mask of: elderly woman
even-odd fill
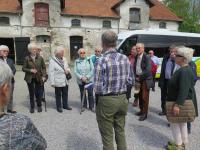
[[[45,139],[42,136],[29,118],[25,116],[18,114],[6,114],[2,112],[0,112],[0,140],[0,149],[2,150],[15,149],[21,150],[25,149],[34,150],[36,149],[45,150],[47,146]],[[2,61],[0,61],[0,110],[8,103],[10,94],[9,94],[12,89],[11,81],[13,76],[12,72],[8,65]]]
[[[194,75],[192,69],[188,64],[192,59],[193,54],[194,50],[190,48],[184,47],[178,47],[177,50],[175,57],[175,61],[180,67],[181,68],[177,70],[169,81],[168,86],[167,101],[171,101],[175,102],[175,104],[172,109],[174,115],[179,115],[180,111],[180,106],[184,104],[185,100],[192,100],[195,107],[196,115],[197,116],[198,115],[197,106],[196,96],[194,86]],[[171,123],[171,127],[173,136],[175,141],[175,144],[169,143],[167,147],[169,149],[181,150],[185,149],[185,145],[188,141],[187,122],[183,123]]]
[[[102,54],[102,49],[100,48],[96,48],[95,50],[95,54],[91,56],[91,59],[93,63],[94,65],[96,62],[102,55],[101,52]]]
[[[28,46],[29,55],[25,58],[24,63],[22,69],[25,73],[25,78],[23,79],[27,82],[30,98],[30,113],[34,113],[35,103],[34,99],[34,95],[35,95],[38,109],[38,112],[42,112],[42,104],[41,102],[43,94],[42,87],[46,78],[46,68],[45,63],[43,58],[37,54],[37,45],[34,43],[29,43]]]
[[[12,86],[11,90],[12,89],[10,93],[10,99],[7,106],[7,112],[10,113],[16,113],[15,109],[14,111],[13,108],[13,99],[14,83],[15,83],[14,76],[16,72],[16,69],[14,63],[12,59],[8,58],[9,50],[8,46],[4,45],[1,45],[0,47],[0,51],[1,55],[0,58],[1,59],[8,64],[11,70],[12,70],[13,76],[11,84]]]
[[[85,85],[92,82],[93,80],[93,64],[91,60],[92,59],[87,58],[86,55],[86,51],[82,48],[78,50],[78,52],[79,58],[75,60],[75,63],[74,68],[75,74],[77,78],[77,82],[80,90],[81,100],[82,102],[84,87]],[[91,88],[87,90],[88,94],[89,108],[92,112],[96,111],[94,109],[94,103],[93,88]],[[85,94],[85,97],[83,107],[81,111],[85,111],[85,110],[87,107],[87,99]]]
[[[68,81],[65,75],[70,73],[70,69],[66,60],[64,57],[64,47],[60,46],[59,47],[58,46],[54,52],[55,56],[51,58],[49,65],[49,77],[50,83],[52,87],[55,87],[55,91],[56,101],[57,111],[61,113],[63,112],[62,108],[68,110],[72,110],[72,109],[68,104]],[[61,102],[61,95],[62,97],[62,105]]]

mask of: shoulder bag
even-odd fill
[[[52,58],[64,71],[65,72],[64,66],[57,61],[57,60],[52,57]],[[69,80],[73,77],[72,76],[70,72],[67,74],[66,75],[66,79]]]
[[[166,116],[168,121],[172,123],[181,123],[190,122],[194,121],[195,117],[196,117],[195,108],[192,100],[185,100],[185,102],[183,106],[181,105],[179,105],[180,110],[179,115],[174,115],[173,110],[173,108],[175,104],[175,102],[169,101],[166,102]]]

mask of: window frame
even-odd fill
[[[79,19],[72,19],[71,22],[71,27],[81,27],[81,20]],[[76,21],[77,21],[77,22],[76,23]]]
[[[130,23],[137,23],[140,24],[141,23],[141,9],[140,8],[136,8],[134,7],[134,8],[131,8],[129,9],[129,21]],[[138,16],[136,16],[137,14],[135,14],[133,12],[137,12],[138,13]],[[137,17],[137,19],[134,18]],[[134,15],[132,16],[132,15]],[[134,16],[135,15],[135,16]]]
[[[42,3],[38,2],[40,3],[36,3],[34,4],[35,16],[35,26],[48,27],[50,25],[49,10],[49,4],[45,3]],[[43,15],[46,14],[46,18],[44,17],[40,20],[40,18],[39,20],[41,14],[41,16],[45,16]],[[40,10],[43,9],[42,11]],[[44,11],[45,10],[47,11]]]
[[[1,16],[0,19],[0,26],[9,26],[10,24],[10,18],[5,16]],[[1,21],[1,19],[2,19],[2,20]],[[4,19],[6,20],[3,20]]]
[[[167,27],[167,23],[163,21],[161,22],[159,22],[159,28],[162,29],[166,29]]]
[[[109,20],[103,20],[102,25],[103,28],[112,28],[112,22]]]

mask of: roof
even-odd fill
[[[65,0],[65,7],[62,11],[62,14],[80,16],[102,17],[116,18],[116,19],[120,18],[119,14],[115,11],[115,7],[116,9],[122,3],[126,1],[124,0]],[[165,6],[160,2],[157,0],[145,0],[150,3],[150,19],[153,20],[157,20],[176,21],[183,21],[178,17]],[[17,13],[22,12],[22,9],[18,0],[0,0],[0,12]]]
[[[22,11],[20,4],[18,0],[0,0],[0,12],[11,13],[18,13]]]
[[[73,15],[87,16],[100,17],[107,17],[116,18],[120,18],[120,16],[111,8],[115,5],[121,1],[119,0],[65,0],[65,9],[63,9],[62,14]]]
[[[171,11],[166,6],[160,2],[156,0],[148,0],[153,3],[152,7],[150,9],[150,20],[159,20],[174,21],[182,21],[182,19],[177,16]]]

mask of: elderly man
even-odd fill
[[[169,53],[163,57],[163,59],[161,67],[160,79],[158,85],[161,89],[161,107],[162,111],[158,114],[160,115],[161,115],[161,116],[166,114],[166,110],[165,105],[166,101],[167,91],[168,82],[171,78],[173,74],[180,66],[178,66],[175,62],[176,46],[177,45],[171,45],[169,49]]]
[[[95,65],[94,74],[94,87],[95,91],[98,96],[98,102],[96,110],[96,115],[98,124],[102,139],[103,145],[103,150],[114,150],[113,141],[113,128],[115,132],[115,138],[118,150],[126,150],[126,143],[124,130],[125,122],[125,117],[127,113],[128,103],[126,96],[127,84],[132,84],[133,79],[133,75],[130,69],[131,68],[130,63],[127,57],[117,52],[115,46],[116,48],[117,35],[111,31],[107,31],[103,33],[101,38],[102,42],[102,46],[104,54],[98,61]]]
[[[139,121],[143,121],[147,118],[149,101],[149,89],[153,86],[153,82],[151,70],[151,60],[149,56],[144,52],[144,44],[142,43],[137,43],[136,45],[137,55],[135,60],[134,71],[136,77],[136,81],[140,83],[139,100],[139,105],[140,111],[135,114],[139,116],[140,116]]]
[[[16,71],[16,69],[14,63],[12,59],[8,58],[9,50],[8,46],[4,45],[1,45],[0,48],[0,54],[1,52],[0,59],[1,59],[6,63],[7,63],[12,71],[13,75],[15,75]],[[10,99],[7,105],[7,112],[10,113],[15,113],[17,112],[13,110],[13,97],[14,85],[15,81],[13,76],[12,81],[12,83],[11,88],[12,86],[10,94]]]

